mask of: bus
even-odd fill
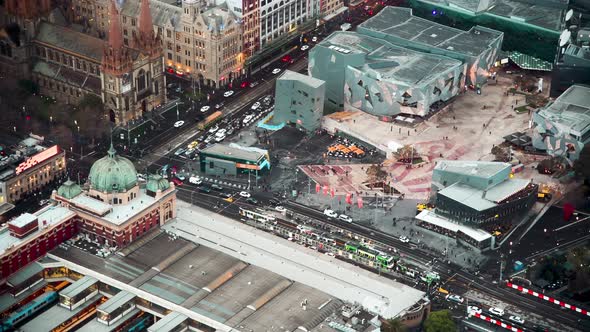
[[[216,111],[208,116],[198,124],[198,130],[202,130],[206,129],[210,127],[214,124],[220,121],[223,117],[223,113],[220,111]]]
[[[274,222],[275,222],[275,217],[271,215],[267,215],[263,213],[251,211],[241,207],[240,206],[239,211],[240,216],[250,219],[254,220],[261,223]]]

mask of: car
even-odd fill
[[[186,176],[185,175],[181,173],[177,173],[176,175],[175,173],[175,177],[182,181],[185,181],[186,180]]]
[[[338,217],[338,219],[346,222],[351,223],[353,222],[352,218],[344,214],[340,214]]]
[[[331,252],[326,252],[325,255],[333,257],[335,256],[335,254]]]
[[[219,136],[215,136],[215,142],[217,142],[218,143],[223,141],[226,137],[225,133],[224,135]]]
[[[251,115],[247,115],[243,120],[243,124],[247,125],[253,120],[254,116],[255,115],[249,114]]]
[[[461,305],[464,301],[464,297],[463,299],[461,296],[453,294],[449,294],[444,298],[448,301],[456,302],[457,303],[461,303]]]
[[[39,206],[42,206],[47,204],[48,202],[49,204],[49,200],[47,199],[41,199],[43,200],[39,201]]]
[[[221,129],[219,129],[215,134],[216,137],[225,136],[227,131],[227,129],[223,128]]]
[[[504,315],[504,313],[505,313],[503,309],[496,307],[492,307],[490,308],[489,308],[488,312],[495,315],[500,316],[500,317]]]
[[[304,45],[301,47],[301,51],[305,51],[310,48],[309,47],[308,45]]]
[[[175,156],[179,156],[186,152],[187,151],[183,148],[178,148],[180,149],[177,149],[174,153]]]
[[[276,68],[272,70],[272,74],[276,74],[275,75],[280,73],[281,71],[281,69],[280,68]]]
[[[208,132],[211,134],[215,133],[218,129],[219,131],[219,126],[217,125],[215,125],[209,129]]]
[[[474,313],[480,314],[482,313],[482,309],[476,306],[468,306],[467,309],[467,313],[472,314],[476,314]]]
[[[250,197],[246,199],[246,203],[247,202],[253,205],[258,205],[258,201],[254,198],[252,197]]]
[[[251,196],[252,195],[248,192],[246,191],[242,191],[238,194],[242,197],[246,198],[250,198]]]
[[[223,191],[224,188],[221,186],[217,184],[213,184],[212,183],[211,188],[216,190],[219,191]]]
[[[257,110],[261,106],[260,102],[255,102],[251,107],[252,110]]]
[[[189,183],[197,185],[200,185],[202,183],[202,179],[200,177],[196,176],[192,176],[190,177],[189,178]]]
[[[405,236],[402,236],[398,239],[403,243],[409,243],[410,241],[410,239],[409,238]]]
[[[200,111],[204,113],[208,111],[209,111],[210,107],[211,106],[206,105],[204,106],[202,106],[200,110]]]
[[[255,82],[250,83],[249,87],[252,88],[260,84],[258,83],[260,82],[255,81]]]
[[[180,186],[184,183],[181,180],[176,177],[174,177],[173,176],[172,181],[176,186]]]
[[[209,143],[213,141],[214,140],[214,136],[212,135],[207,137],[206,137],[204,141],[205,143]]]
[[[291,61],[292,59],[290,55],[288,54],[284,56],[281,60],[281,61],[286,63]]]
[[[513,315],[509,316],[509,320],[522,325],[525,323],[524,319],[519,316]]]
[[[198,146],[199,142],[196,140],[193,141],[187,145],[187,149],[189,150],[194,149]]]
[[[201,186],[197,188],[200,190],[199,191],[207,193],[210,193],[211,191],[211,189],[207,186]]]
[[[227,128],[227,130],[226,135],[229,136],[233,134],[234,132],[234,128],[230,126],[230,127]]]
[[[180,86],[176,88],[175,91],[175,92],[180,93],[182,92],[182,87]]]
[[[181,120],[180,121],[176,121],[174,124],[174,127],[177,128],[178,128],[184,125],[185,122]]]
[[[317,42],[318,39],[317,36],[313,36],[312,38],[312,42]]]
[[[226,198],[231,198],[233,195],[231,193],[222,192],[218,195],[221,197]]]
[[[224,97],[231,97],[234,93],[234,91],[233,90],[229,90],[223,93]]]
[[[218,103],[215,105],[215,109],[220,109],[224,106],[224,102],[219,102],[221,103]]]
[[[282,213],[285,212],[286,212],[286,208],[285,208],[282,206],[279,205],[275,207],[275,210]]]
[[[324,215],[325,215],[332,218],[337,218],[338,216],[338,214],[334,211],[330,209],[326,209],[323,211]]]

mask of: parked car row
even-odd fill
[[[339,214],[336,212],[328,208],[323,211],[324,215],[325,215],[331,218],[335,218],[342,221],[350,223],[354,222],[352,221],[354,220],[350,217],[344,214]]]

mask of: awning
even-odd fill
[[[509,58],[519,67],[526,70],[548,71],[552,71],[552,63],[534,57],[529,55],[514,51],[510,53]]]
[[[323,18],[324,21],[328,21],[332,19],[338,15],[348,10],[348,7],[344,6],[338,9],[333,13],[325,16]]]

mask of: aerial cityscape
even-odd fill
[[[467,331],[557,332],[590,331],[590,0],[0,0],[0,331],[251,332],[444,332]]]

